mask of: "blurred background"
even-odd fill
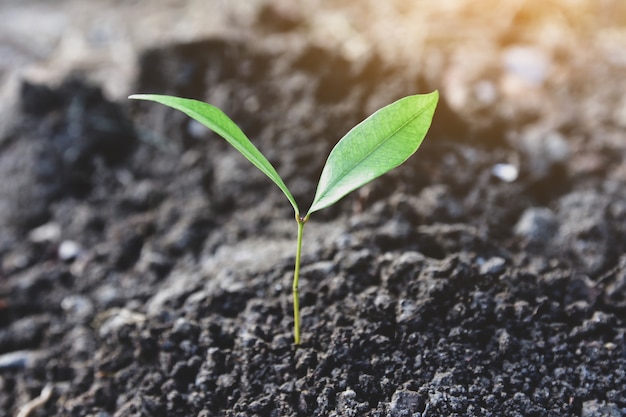
[[[402,95],[439,89],[443,100],[433,127],[434,134],[461,144],[505,150],[495,175],[512,183],[524,169],[541,187],[530,204],[547,203],[563,192],[556,189],[566,178],[600,186],[602,178],[611,177],[615,185],[626,179],[626,167],[623,162],[626,104],[626,3],[621,0],[535,0],[347,1],[309,0],[294,2],[279,0],[256,0],[241,2],[218,0],[54,0],[2,0],[0,6],[0,143],[7,148],[26,126],[54,126],[54,118],[44,123],[38,106],[46,102],[30,84],[58,88],[67,78],[78,77],[100,88],[105,99],[129,107],[126,97],[134,92],[156,92],[187,95],[209,100],[245,120],[243,129],[271,145],[276,136],[303,144],[329,131],[347,129],[353,122]],[[24,176],[18,150],[0,157],[0,219],[11,219],[32,211],[23,222],[27,230],[46,221],[51,216],[44,205],[60,196],[56,182],[42,199],[39,192],[22,196],[33,185],[28,181],[18,182]],[[314,121],[307,120],[308,105],[276,107],[258,101],[256,89],[266,87],[297,101],[300,93],[306,95],[296,72],[303,68],[321,83],[315,98],[333,104]],[[281,150],[274,150],[283,161],[282,171],[293,183],[299,197],[311,193],[312,183],[302,185],[302,166],[294,156],[291,170]],[[170,118],[160,113],[140,120],[142,128],[172,136]],[[231,52],[205,43],[213,38],[253,52]],[[286,110],[289,121],[257,133],[258,125],[281,119]],[[247,61],[238,69],[214,62]],[[314,180],[321,160],[304,173]],[[323,155],[334,139],[310,152]],[[309,124],[309,131],[297,138],[298,125]],[[37,115],[25,125],[19,112]],[[360,103],[356,111],[345,110],[352,99]],[[271,58],[251,59],[258,49]],[[37,170],[60,171],[38,162]],[[231,84],[228,77],[240,78],[244,86]],[[263,116],[257,121],[249,118],[263,108]],[[15,220],[3,220],[5,232]],[[364,90],[376,92],[353,95],[353,90]],[[51,174],[39,173],[37,182]],[[85,175],[79,171],[71,181]],[[430,180],[446,182],[441,176]],[[520,207],[509,218],[519,215]]]
[[[394,0],[386,2],[305,0],[299,2],[256,0],[237,2],[221,0],[102,0],[86,2],[75,0],[3,0],[0,5],[0,78],[4,86],[17,75],[36,81],[49,81],[66,76],[70,72],[82,72],[102,84],[111,98],[124,98],[135,76],[138,52],[146,48],[180,42],[188,42],[217,35],[250,36],[251,32],[267,38],[273,34],[297,29],[313,42],[339,49],[352,59],[376,47],[386,58],[422,67],[428,78],[439,85],[454,107],[476,106],[525,92],[527,88],[570,83],[577,84],[577,89],[588,92],[614,69],[622,71],[626,63],[625,49],[626,5],[622,0],[460,0],[422,1]]]
[[[552,129],[575,121],[593,130],[604,120],[622,127],[626,126],[625,70],[626,66],[626,4],[620,0],[461,0],[421,1],[395,0],[386,2],[305,0],[300,2],[256,0],[241,2],[218,0],[102,0],[86,2],[77,0],[2,0],[0,7],[0,96],[4,104],[0,124],[9,125],[7,103],[14,102],[20,79],[38,83],[58,83],[70,74],[80,74],[100,85],[111,100],[123,100],[132,90],[137,76],[140,53],[146,49],[221,36],[243,39],[268,38],[292,33],[342,54],[348,59],[358,59],[374,50],[386,60],[420,73],[429,86],[440,89],[452,109],[477,124],[493,122],[494,116],[509,124],[512,118],[526,120],[549,119]],[[289,43],[289,36],[283,36],[279,42]]]
[[[64,188],[69,182],[72,194],[88,193],[91,186],[83,178],[91,176],[95,166],[90,152],[102,153],[108,163],[117,159],[114,140],[98,138],[69,165],[56,161],[87,136],[76,133],[76,123],[86,131],[94,127],[66,108],[60,126],[45,102],[54,108],[54,95],[45,91],[64,85],[65,79],[81,78],[99,89],[105,100],[121,105],[129,113],[126,97],[135,91],[181,94],[208,100],[223,107],[257,139],[294,187],[297,198],[308,198],[323,159],[303,167],[299,156],[286,156],[293,142],[301,144],[302,152],[324,156],[336,138],[327,138],[328,131],[342,131],[364,116],[401,95],[440,89],[442,101],[432,128],[441,145],[447,140],[456,144],[447,150],[438,150],[409,192],[417,192],[428,182],[449,182],[452,191],[466,206],[465,216],[488,223],[496,235],[508,236],[525,207],[555,204],[557,197],[574,188],[620,188],[626,178],[624,131],[626,129],[626,3],[621,0],[438,0],[438,1],[4,0],[0,2],[0,145],[7,150],[0,159],[0,237],[16,224],[19,234],[46,223],[54,215],[50,213],[49,204],[66,194]],[[501,217],[481,214],[484,188],[474,195],[468,191],[471,181],[478,181],[481,168],[472,169],[472,149],[459,150],[464,146],[498,150],[479,165],[494,165],[491,173],[507,185],[525,174],[523,191],[530,199]],[[134,112],[145,142],[146,130],[167,136],[183,121],[155,110]],[[65,139],[53,139],[54,145],[45,144],[43,150],[20,150],[13,139],[24,136],[53,137],[62,129]],[[318,85],[313,104],[307,103],[307,80],[294,73],[303,69]],[[36,177],[24,180],[29,152],[37,154]],[[40,155],[52,152],[46,146],[54,146],[63,155],[51,162]],[[71,82],[61,88],[60,96],[83,90]],[[131,136],[132,127],[122,124],[115,137]],[[466,175],[444,172],[459,168],[459,159],[465,161]],[[202,136],[192,124],[186,129],[189,137]],[[27,192],[34,184],[43,191]],[[273,96],[282,107],[267,102]],[[318,146],[308,143],[324,136]],[[507,222],[501,233],[497,222]],[[118,112],[113,104],[105,113]],[[299,132],[298,126],[307,126],[308,131]],[[285,102],[284,97],[292,97],[295,103]],[[27,122],[19,114],[31,115]]]

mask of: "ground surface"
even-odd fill
[[[626,13],[622,2],[562,1],[415,2],[303,2],[300,9],[287,2],[250,2],[243,8],[217,1],[103,2],[98,6],[67,0],[52,9],[48,1],[5,1],[0,7],[3,62],[0,137],[0,416],[618,416],[626,415],[626,77]],[[373,111],[401,96],[436,89],[443,94],[433,127],[420,151],[401,167],[315,216],[306,227],[301,290],[303,345],[292,346],[291,284],[296,228],[291,207],[274,185],[219,138],[179,115],[151,103],[130,103],[123,97],[132,92],[160,92],[204,99],[224,109],[269,157],[304,208],[311,202],[318,175],[330,148],[349,128]]]

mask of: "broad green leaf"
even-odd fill
[[[299,210],[296,201],[273,166],[252,143],[238,126],[222,111],[218,108],[209,104],[200,101],[163,95],[145,94],[136,94],[129,97],[131,99],[137,99],[157,102],[182,112],[209,128],[223,138],[235,148],[253,164],[273,181],[283,192],[292,205],[297,215],[299,215]]]
[[[438,91],[429,94],[408,96],[380,109],[356,126],[343,137],[332,150],[323,169],[312,205],[308,212],[307,216],[314,212],[330,206],[350,192],[362,186],[403,163],[416,151],[422,142],[430,126],[438,100]]]

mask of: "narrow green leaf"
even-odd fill
[[[222,111],[218,108],[209,104],[200,101],[163,95],[145,94],[136,94],[129,97],[131,99],[137,99],[151,101],[163,104],[177,110],[181,111],[210,129],[223,138],[235,148],[254,165],[266,175],[280,188],[292,205],[297,215],[299,215],[299,209],[294,198],[273,166],[252,143],[238,126]]]
[[[343,137],[332,150],[323,169],[312,205],[306,216],[314,212],[330,206],[350,192],[362,186],[403,163],[416,151],[422,142],[430,126],[438,100],[438,91],[429,94],[408,96],[380,109],[356,126]]]

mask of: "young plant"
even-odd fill
[[[427,94],[407,96],[380,109],[349,131],[336,145],[331,152],[322,171],[313,202],[306,214],[302,214],[293,196],[275,169],[232,120],[218,108],[200,101],[163,95],[143,94],[132,95],[128,98],[157,102],[182,112],[209,128],[223,138],[266,175],[280,188],[293,207],[297,224],[297,241],[294,273],[292,289],[293,293],[294,341],[297,346],[300,342],[300,319],[298,286],[302,246],[303,230],[312,213],[331,206],[347,194],[398,166],[408,159],[420,146],[430,126],[438,100],[438,91]]]

